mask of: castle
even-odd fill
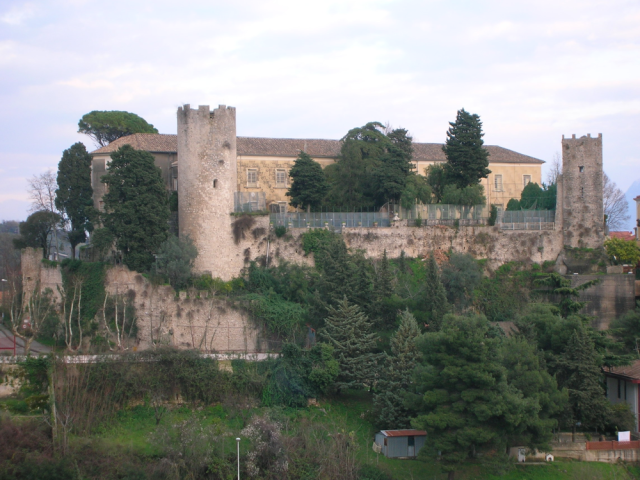
[[[178,135],[138,134],[122,138],[93,152],[92,179],[96,207],[100,208],[104,187],[99,178],[105,173],[110,153],[125,144],[152,152],[162,172],[168,189],[177,191],[179,200],[179,230],[181,235],[190,235],[199,251],[195,269],[225,279],[237,276],[247,260],[268,254],[270,242],[264,238],[248,238],[237,244],[231,234],[235,193],[267,191],[267,204],[273,212],[285,210],[288,171],[301,149],[324,166],[336,161],[341,143],[335,140],[302,140],[236,137],[236,108],[223,106],[211,110],[208,105],[195,109],[186,104],[177,111]],[[431,249],[440,248],[467,251],[496,265],[512,260],[530,262],[559,261],[558,270],[563,273],[566,269],[560,256],[564,246],[601,248],[604,240],[602,185],[602,135],[578,137],[562,138],[563,174],[558,180],[558,193],[555,220],[550,230],[532,230],[525,224],[511,231],[495,227],[466,227],[449,231],[434,227],[412,229],[402,222],[395,222],[392,229],[346,228],[343,232],[348,245],[365,250],[369,256],[376,257],[386,249],[389,255],[399,255],[401,251],[416,256],[424,255]],[[489,146],[491,175],[485,181],[486,196],[491,204],[504,208],[509,198],[518,198],[522,189],[530,181],[540,183],[542,161],[501,147]],[[441,145],[415,143],[414,161],[418,172],[428,164],[445,161]],[[269,232],[269,218],[258,216],[255,228]],[[372,238],[374,234],[380,241],[364,243],[363,238]]]

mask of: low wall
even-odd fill
[[[398,224],[389,228],[343,228],[344,240],[350,248],[364,250],[367,256],[373,258],[382,258],[385,249],[389,257],[399,257],[403,250],[408,257],[423,257],[432,251],[438,249],[470,254],[479,259],[487,259],[489,268],[494,269],[509,261],[520,261],[526,263],[541,263],[547,261],[555,261],[562,250],[562,234],[559,230],[539,231],[505,231],[496,226],[463,226],[456,228],[441,226],[411,227]]]

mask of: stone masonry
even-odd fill
[[[574,134],[571,139],[562,137],[563,172],[562,177],[563,185],[563,222],[562,226],[563,236],[563,244],[576,248],[601,248],[604,241],[603,179],[602,133],[597,138],[593,138],[589,135],[578,138]]]
[[[190,235],[198,250],[198,256],[195,262],[195,270],[199,272],[208,272],[227,281],[237,275],[243,265],[242,259],[231,254],[236,250],[231,230],[231,224],[234,219],[230,215],[234,208],[234,194],[237,188],[236,117],[235,108],[222,105],[210,112],[209,106],[200,106],[196,111],[188,105],[178,108],[177,118],[178,124],[178,150],[180,157],[180,180],[178,186],[179,208],[179,230],[182,237]]]

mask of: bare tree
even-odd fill
[[[82,290],[86,279],[80,275],[76,275],[71,279],[69,287],[59,286],[57,287],[60,294],[62,306],[61,317],[64,329],[64,338],[68,351],[77,351],[81,348],[83,339],[82,318]],[[74,331],[77,333],[78,339],[74,342]]]
[[[40,287],[40,281],[35,281],[32,292],[23,292],[22,274],[18,271],[10,275],[8,280],[10,300],[9,317],[11,329],[12,333],[24,341],[24,354],[28,355],[33,341],[40,333],[45,322],[51,315],[55,315],[55,301],[52,297],[52,293],[51,289],[47,289],[43,292]]]
[[[614,231],[626,228],[626,225],[630,218],[628,211],[628,203],[624,194],[610,178],[604,172],[603,179],[603,194],[604,212],[606,220],[606,224],[609,231]]]
[[[561,156],[559,152],[555,152],[551,161],[549,165],[549,170],[547,173],[547,184],[549,185],[556,184],[559,176],[562,174],[562,161]]]
[[[50,170],[39,175],[34,175],[29,181],[29,194],[31,202],[30,212],[46,211],[56,215],[51,215],[52,221],[58,215],[63,218],[62,214],[58,210],[55,204],[57,185],[57,181],[53,171]],[[52,226],[55,242],[55,251],[56,261],[59,257],[58,225],[54,222]]]

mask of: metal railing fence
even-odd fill
[[[388,213],[370,212],[291,212],[287,213],[274,213],[270,214],[270,221],[275,227],[282,226],[289,228],[322,228],[327,227],[334,231],[341,231],[343,226],[347,228],[358,227],[389,227],[391,224]]]
[[[251,212],[266,211],[266,196],[265,192],[234,192],[234,212]]]

